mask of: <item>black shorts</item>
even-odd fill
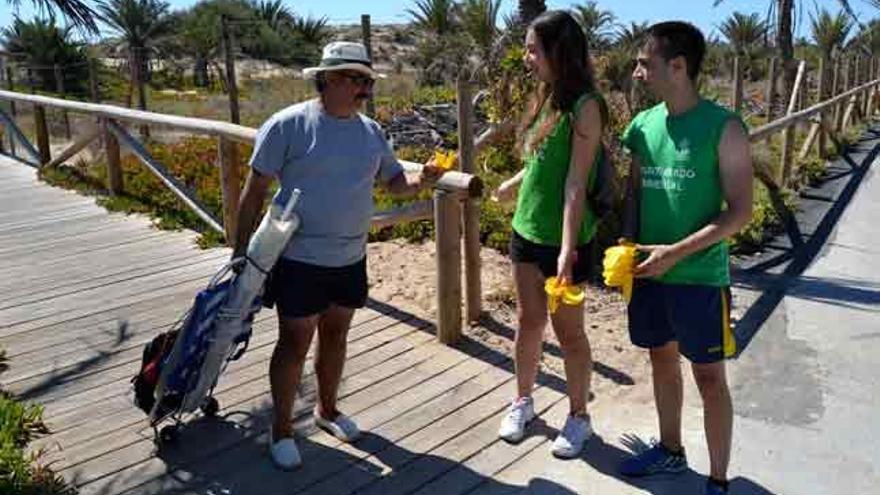
[[[671,341],[678,341],[679,353],[694,363],[713,363],[736,356],[737,344],[730,326],[730,288],[702,285],[670,284],[649,280],[639,280],[635,283],[628,309],[630,339],[635,346],[649,349],[662,346]]]
[[[557,275],[558,265],[558,260],[561,250],[560,246],[553,246],[537,244],[526,239],[513,230],[510,245],[510,258],[515,263],[525,263],[536,264],[544,276],[548,278]],[[592,242],[576,247],[577,257],[572,270],[572,284],[581,284],[591,279],[593,275],[593,266],[592,259],[593,253]]]
[[[351,265],[340,267],[327,267],[281,258],[272,270],[266,283],[263,303],[267,308],[277,304],[279,314],[284,317],[295,318],[311,316],[322,313],[334,305],[350,308],[361,308],[365,306],[368,292],[366,264],[366,258]]]

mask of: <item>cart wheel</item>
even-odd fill
[[[208,417],[216,417],[219,410],[219,404],[216,398],[212,397],[208,397],[201,406],[202,412]]]
[[[160,443],[165,444],[175,444],[179,437],[179,429],[178,425],[174,424],[175,425],[167,425],[162,428],[159,433],[159,437]]]

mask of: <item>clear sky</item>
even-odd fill
[[[612,11],[623,24],[633,21],[655,21],[673,19],[689,20],[708,32],[714,31],[719,22],[735,10],[746,12],[758,12],[765,16],[771,0],[724,0],[720,6],[712,8],[713,0],[598,0],[599,7]],[[405,10],[414,6],[414,0],[285,0],[285,4],[296,13],[329,18],[332,23],[359,23],[361,14],[371,14],[374,23],[406,22],[410,19]],[[807,14],[814,12],[816,5],[832,10],[838,10],[838,0],[807,0],[795,3],[804,5]],[[851,0],[864,23],[880,13],[863,0]],[[0,26],[8,26],[14,14],[11,0],[0,0]],[[807,36],[809,31],[809,16],[798,15],[796,30],[797,36]],[[35,10],[29,0],[20,0],[19,15],[25,18],[32,16]],[[568,8],[576,2],[572,0],[547,0],[548,8]],[[173,9],[181,9],[194,4],[197,0],[169,0]],[[517,0],[502,0],[502,12],[509,13],[516,8]]]

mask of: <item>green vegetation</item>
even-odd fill
[[[47,433],[47,428],[42,422],[43,407],[18,402],[9,394],[0,389],[0,493],[22,495],[72,495],[76,492],[71,488],[47,466],[40,464],[40,453],[28,453],[27,444],[37,435]],[[6,369],[4,352],[0,350],[0,373]]]

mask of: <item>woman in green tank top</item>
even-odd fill
[[[595,164],[601,152],[601,137],[607,109],[597,92],[585,37],[579,25],[566,11],[549,11],[535,19],[528,29],[524,62],[538,81],[538,87],[519,127],[518,140],[525,168],[500,186],[495,196],[500,200],[517,199],[511,246],[511,255],[517,294],[519,324],[515,344],[517,395],[502,423],[499,436],[514,443],[523,437],[526,424],[535,416],[531,395],[537,373],[548,310],[545,282],[551,275],[568,284],[579,285],[587,281],[589,245],[595,233],[597,219],[587,205],[588,182],[595,177]],[[552,452],[559,457],[576,457],[593,431],[586,409],[592,365],[589,343],[584,330],[583,305],[561,305],[549,318],[563,350],[570,407],[570,415],[552,447]]]

